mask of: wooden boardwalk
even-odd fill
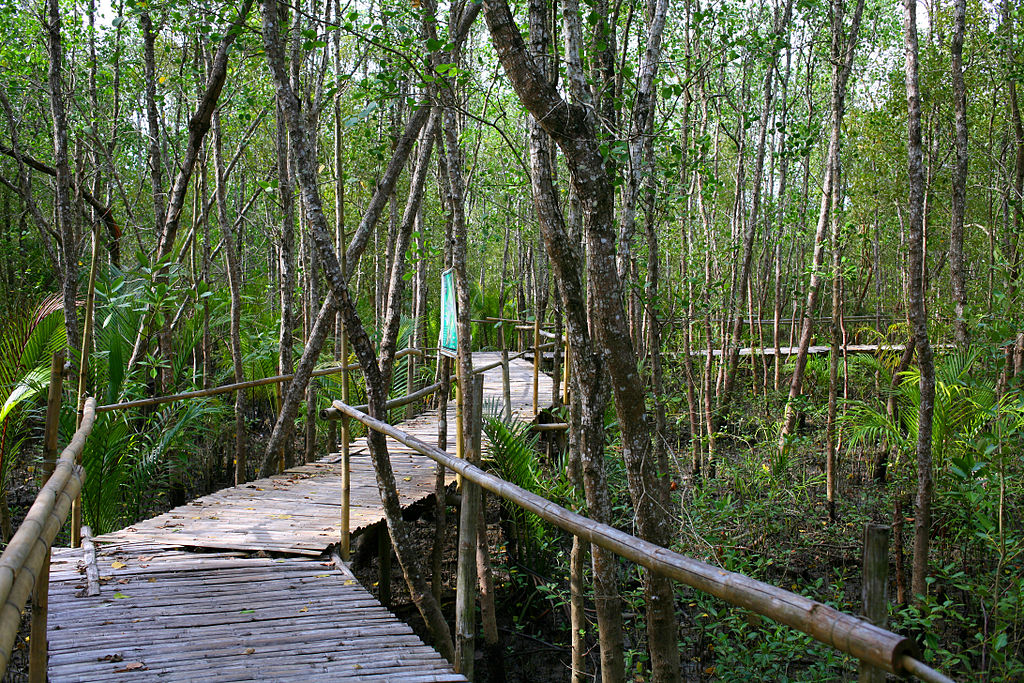
[[[347,567],[331,561],[329,551],[339,538],[341,472],[336,455],[318,462],[293,468],[280,475],[225,489],[124,529],[96,538],[96,567],[100,585],[99,596],[86,596],[86,558],[81,549],[54,549],[50,596],[50,680],[211,681],[261,680],[464,681],[449,664],[378,603],[358,582]],[[351,445],[351,524],[353,534],[383,520],[379,493],[364,439]],[[435,463],[389,439],[389,449],[402,503],[411,504],[433,493]],[[520,360],[511,362],[512,410],[519,417],[532,419],[532,365]],[[427,443],[436,443],[437,414],[424,414],[401,426]],[[501,369],[485,372],[485,398],[501,397]],[[544,406],[549,402],[553,384],[542,374],[540,389]],[[474,364],[481,367],[495,360],[498,354],[476,354]]]

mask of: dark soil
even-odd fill
[[[497,653],[486,653],[482,638],[478,636],[474,679],[478,683],[526,683],[567,680],[570,663],[568,643],[568,612],[552,608],[548,601],[536,598],[535,585],[517,589],[506,566],[505,541],[497,521],[501,512],[499,502],[488,496],[488,534],[494,573],[500,645]],[[454,628],[458,529],[458,508],[448,507],[442,563],[442,609],[450,625]],[[377,554],[378,538],[383,529],[382,524],[366,530],[359,536],[354,548],[352,569],[364,587],[379,598],[380,563]],[[407,623],[424,642],[430,643],[429,632],[411,599],[400,567],[392,552],[391,591],[391,609],[397,617]],[[409,516],[417,516],[411,522],[416,555],[429,563],[434,543],[434,497],[410,510]]]

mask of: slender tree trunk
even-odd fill
[[[845,106],[846,85],[852,69],[853,57],[865,0],[859,0],[850,24],[848,35],[843,36],[845,8],[843,0],[831,0],[832,40],[832,58],[833,64],[831,106],[831,133],[825,167],[821,206],[815,237],[811,276],[803,317],[797,357],[788,395],[779,442],[779,451],[785,451],[796,424],[797,414],[795,402],[802,392],[802,383],[807,361],[807,354],[813,331],[813,324],[821,283],[821,274],[833,200],[833,191],[840,154],[840,135]]]
[[[966,192],[968,168],[968,141],[966,88],[964,80],[962,55],[965,29],[966,0],[954,0],[954,27],[951,43],[951,66],[955,119],[955,141],[956,157],[951,184],[952,188],[951,227],[949,254],[952,298],[954,302],[954,330],[957,343],[963,346],[969,345],[969,334],[965,318],[966,296],[966,286],[964,270],[963,233],[966,208]]]
[[[228,217],[227,208],[227,192],[223,154],[223,137],[220,113],[216,112],[213,119],[214,133],[214,155],[216,179],[216,197],[218,221],[222,232],[230,293],[230,345],[234,378],[234,383],[244,382],[244,377],[240,334],[241,318],[241,271],[239,263],[238,246],[232,225]],[[235,484],[240,485],[247,481],[246,442],[244,391],[235,391]]]
[[[50,92],[50,113],[52,117],[55,179],[55,206],[56,228],[65,326],[69,348],[76,358],[79,354],[81,342],[77,316],[78,262],[80,248],[71,201],[71,178],[68,157],[68,132],[63,82],[63,59],[62,20],[58,0],[46,0],[46,25],[48,65],[48,81]]]
[[[387,394],[374,348],[362,324],[346,284],[326,221],[319,192],[317,166],[307,119],[300,110],[300,102],[290,84],[284,62],[284,49],[279,23],[284,7],[275,0],[263,0],[263,34],[265,51],[278,99],[282,104],[289,132],[289,147],[296,169],[309,227],[316,243],[331,290],[328,301],[336,298],[354,349],[364,371],[370,415],[384,420]],[[389,532],[412,598],[432,635],[435,647],[451,662],[454,658],[454,646],[447,625],[412,549],[410,531],[403,518],[385,438],[380,432],[370,431],[368,439]]]
[[[932,429],[935,388],[934,366],[927,325],[923,267],[924,237],[924,179],[921,137],[920,96],[918,74],[918,47],[915,0],[905,0],[904,22],[908,116],[908,159],[909,171],[908,228],[909,314],[919,358],[921,395],[918,419],[918,432],[916,453],[918,482],[915,503],[915,529],[912,576],[912,592],[917,602],[923,602],[927,593],[928,556],[930,541],[931,504],[933,484],[932,477]]]

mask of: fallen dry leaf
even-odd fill
[[[111,563],[111,567],[116,570],[125,568],[128,566],[126,563],[119,561],[115,561]]]
[[[142,662],[127,662],[125,666],[119,669],[115,669],[114,673],[118,673],[136,671],[143,671],[147,670],[146,665]]]
[[[244,650],[243,654],[250,655],[254,653],[255,653],[255,649],[251,647],[249,647]]]
[[[118,652],[113,654],[109,654],[105,656],[97,658],[97,661],[120,662],[123,661],[123,657]]]

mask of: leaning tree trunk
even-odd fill
[[[924,299],[925,295],[923,265],[924,241],[924,182],[919,81],[918,74],[918,45],[915,0],[905,0],[904,26],[905,42],[905,65],[908,113],[908,172],[909,178],[908,217],[908,252],[909,288],[908,311],[915,339],[920,369],[920,397],[916,454],[918,483],[915,504],[915,531],[911,587],[916,602],[923,602],[927,592],[928,555],[929,551],[932,489],[932,429],[935,389],[934,363],[930,345]]]
[[[615,398],[616,411],[622,434],[622,450],[640,536],[652,542],[665,546],[672,540],[668,515],[668,480],[660,477],[652,455],[651,429],[646,411],[645,391],[639,374],[615,260],[614,191],[598,142],[591,113],[585,107],[565,102],[536,66],[504,0],[484,0],[484,10],[493,43],[506,74],[523,103],[563,151],[584,210],[594,324],[605,356]],[[647,625],[654,681],[670,681],[678,679],[679,659],[673,589],[668,579],[645,571],[644,586],[647,603]]]
[[[323,211],[318,182],[317,161],[312,155],[313,144],[307,118],[300,109],[300,102],[292,88],[285,68],[283,42],[279,25],[280,14],[284,8],[275,0],[263,0],[263,39],[267,60],[288,127],[290,151],[295,164],[309,228],[320,255],[323,268],[331,289],[331,295],[336,299],[355,352],[363,368],[370,416],[384,420],[387,394],[373,345],[362,324],[346,284]],[[389,532],[412,598],[425,622],[439,651],[451,662],[454,658],[454,645],[443,615],[421,570],[419,559],[412,548],[410,530],[403,518],[385,438],[380,432],[370,431],[368,440]]]

